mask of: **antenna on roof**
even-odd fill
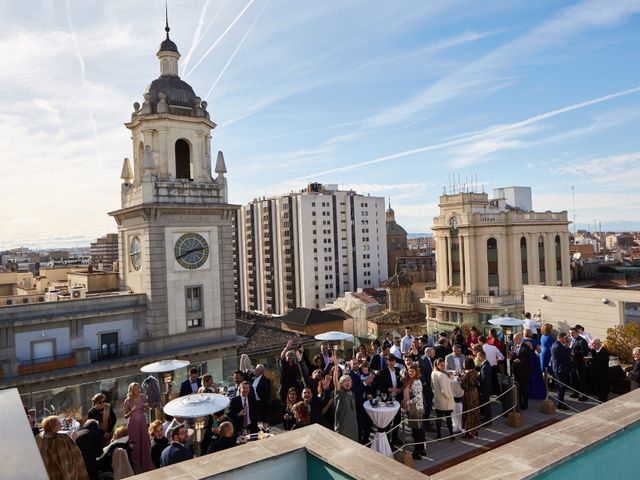
[[[170,29],[168,22],[168,9],[167,0],[165,0],[165,17],[166,23],[165,30],[167,39],[169,39],[169,35]]]

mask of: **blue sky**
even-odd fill
[[[225,151],[231,202],[243,204],[258,196],[280,194],[315,180],[390,198],[398,220],[409,232],[428,232],[440,194],[453,176],[479,183],[484,190],[511,185],[532,186],[535,210],[567,210],[573,216],[571,186],[575,186],[576,219],[579,228],[601,221],[603,229],[640,229],[640,0],[571,1],[421,1],[327,0],[312,3],[292,0],[169,0],[170,34],[181,52],[181,74],[208,103],[212,118],[218,125],[213,134],[212,149]],[[4,59],[0,74],[0,156],[3,180],[0,197],[0,247],[80,244],[117,228],[106,212],[119,208],[121,158],[131,156],[130,132],[123,126],[148,83],[160,74],[155,54],[164,34],[164,1],[132,1],[49,0],[16,2],[1,0],[0,5],[0,48]]]

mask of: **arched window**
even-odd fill
[[[545,263],[544,240],[544,239],[541,235],[538,240],[538,249],[539,265],[540,279],[539,284],[546,284]]]
[[[175,157],[176,175],[176,179],[191,179],[191,173],[190,150],[189,144],[183,139],[178,139],[175,144]]]
[[[528,284],[528,273],[527,250],[527,242],[525,237],[522,237],[520,241],[520,256],[521,262],[522,282],[523,286]]]
[[[488,281],[490,292],[491,292],[492,287],[497,288],[499,287],[498,262],[498,255],[497,242],[495,238],[491,238],[487,240],[487,251],[488,273]]]
[[[562,285],[562,265],[561,248],[561,244],[559,235],[556,235],[555,240],[555,254],[556,274],[556,278],[557,284]]]

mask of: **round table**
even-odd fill
[[[386,404],[380,403],[378,407],[374,408],[371,406],[370,401],[366,400],[363,405],[365,410],[372,420],[377,430],[371,445],[371,449],[393,458],[393,453],[386,434],[385,435],[384,429],[392,422],[400,407],[399,402],[395,401],[392,406],[387,406]]]

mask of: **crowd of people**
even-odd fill
[[[481,426],[492,424],[491,396],[503,392],[499,374],[511,371],[517,383],[519,409],[526,410],[530,399],[545,399],[553,388],[558,409],[566,409],[565,392],[582,402],[592,393],[602,402],[607,400],[611,385],[609,374],[609,354],[599,338],[593,338],[579,325],[556,335],[552,324],[535,322],[528,314],[523,332],[506,338],[501,330],[491,329],[485,336],[474,326],[465,335],[459,326],[450,334],[414,336],[410,327],[405,328],[403,337],[388,332],[382,341],[373,340],[370,345],[361,345],[350,360],[340,360],[327,342],[321,342],[318,353],[310,355],[301,342],[290,340],[280,354],[279,384],[271,385],[276,376],[260,363],[253,368],[248,357],[243,356],[227,393],[231,398],[227,409],[207,417],[199,450],[203,454],[218,452],[236,446],[246,435],[268,431],[270,422],[282,422],[283,430],[295,430],[310,424],[320,424],[362,444],[369,443],[374,424],[364,408],[367,399],[387,396],[399,402],[401,408],[387,429],[392,444],[401,445],[398,433],[403,411],[413,439],[413,457],[417,459],[425,455],[426,432],[435,433],[435,439],[442,439],[444,425],[451,443],[459,436],[477,438]],[[164,414],[164,419],[146,423],[153,391],[142,391],[140,383],[130,383],[123,407],[125,424],[117,426],[116,414],[103,393],[96,394],[79,431],[61,435],[62,421],[56,416],[45,417],[39,430],[31,417],[33,432],[51,479],[98,479],[100,472],[111,471],[116,479],[185,461],[194,457],[193,434],[185,420]],[[180,386],[179,396],[219,391],[211,374],[201,375],[194,366]],[[640,346],[633,350],[634,364],[628,375],[636,385],[640,382],[640,350]]]

